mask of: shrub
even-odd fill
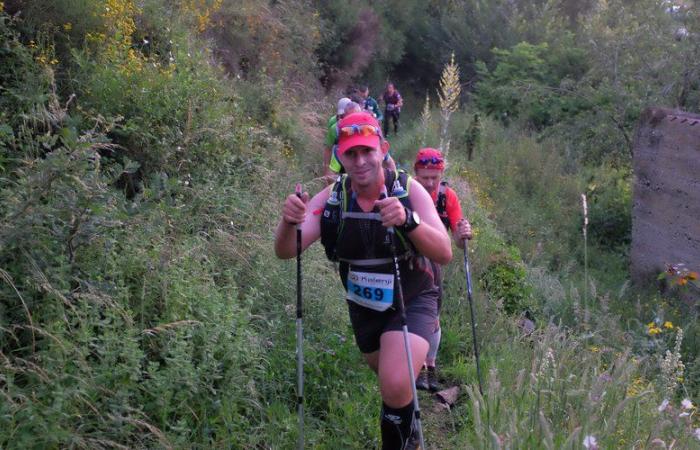
[[[492,255],[485,270],[482,275],[480,280],[492,298],[502,301],[504,311],[509,314],[518,314],[528,310],[533,310],[532,289],[526,278],[526,271],[520,257],[517,248],[511,246],[501,253]]]
[[[588,186],[589,212],[589,231],[593,241],[605,249],[612,250],[620,250],[624,252],[631,242],[632,210],[632,197],[631,174],[629,169],[619,169],[601,166],[590,176],[590,182]]]

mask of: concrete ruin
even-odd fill
[[[655,279],[670,264],[682,263],[690,270],[700,271],[700,115],[662,108],[649,108],[643,114],[635,139],[633,162],[635,178],[634,185],[631,261],[631,274],[634,282],[646,284]]]

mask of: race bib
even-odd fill
[[[395,104],[387,104],[386,107],[387,111],[393,111],[395,108],[396,107]]]
[[[393,305],[394,278],[394,274],[372,273],[350,271],[347,278],[347,299],[365,307],[378,311],[384,311]]]

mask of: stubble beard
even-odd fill
[[[379,171],[380,165],[374,167],[369,169],[366,173],[363,173],[360,177],[356,176],[351,176],[352,183],[359,188],[368,188],[372,187],[376,184],[379,177]]]

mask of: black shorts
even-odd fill
[[[349,313],[357,345],[362,353],[371,353],[380,349],[380,338],[383,333],[389,331],[401,331],[402,327],[400,314],[398,309],[391,308],[383,312],[378,312],[348,301]],[[405,302],[408,332],[419,336],[427,341],[433,335],[438,314],[437,304],[438,300],[438,292],[437,287],[424,291]]]

